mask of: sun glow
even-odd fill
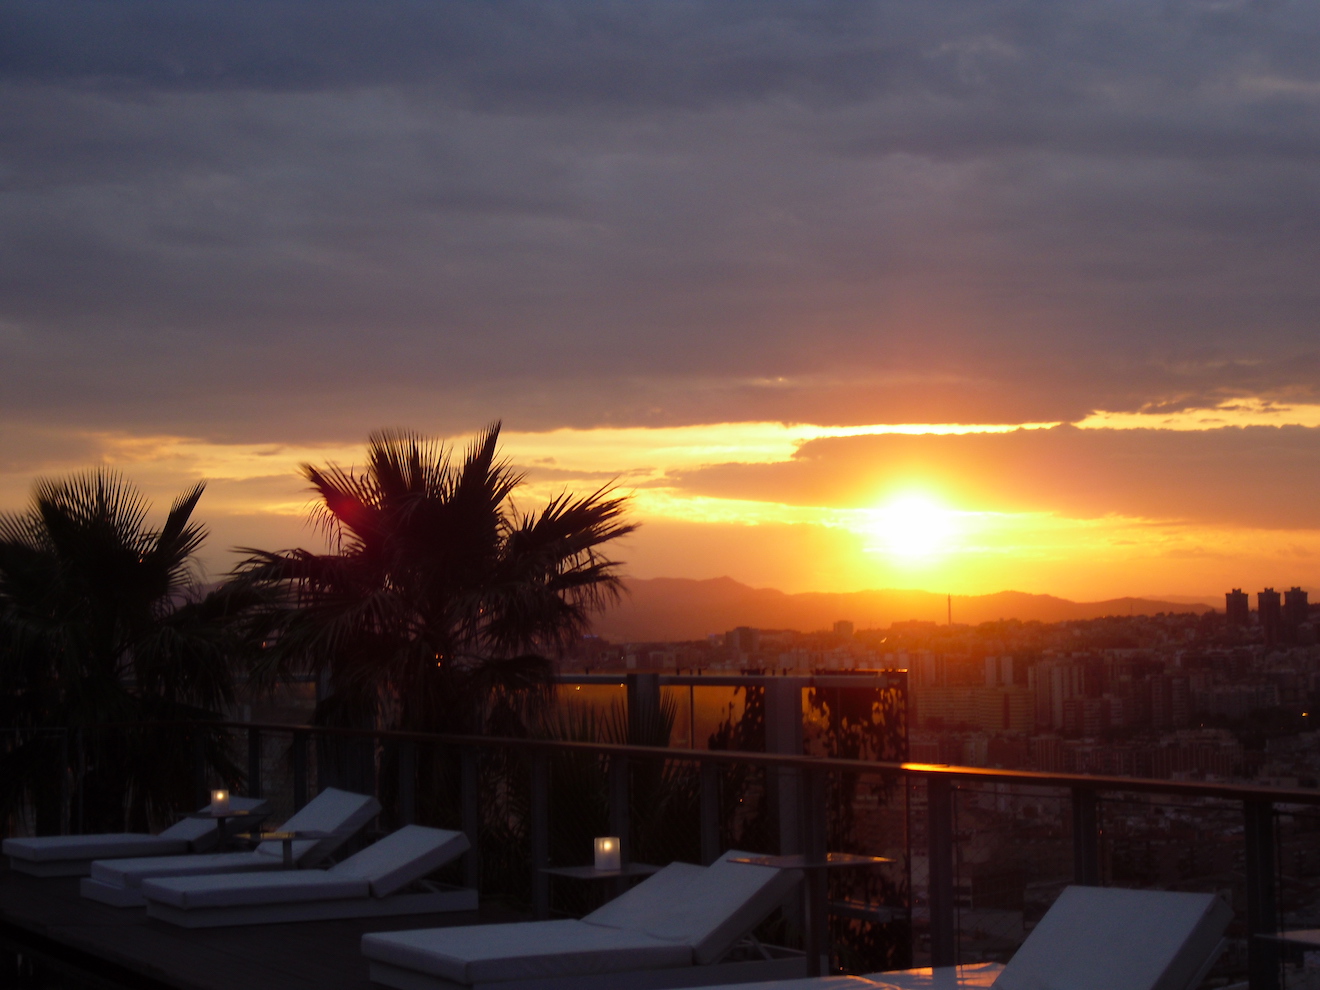
[[[924,492],[906,492],[892,498],[869,512],[868,532],[873,539],[870,549],[907,561],[922,561],[947,553],[952,547],[958,534],[958,514],[936,498]]]

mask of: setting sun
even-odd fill
[[[957,515],[936,498],[922,492],[908,492],[890,499],[871,512],[870,532],[875,539],[871,549],[894,557],[911,560],[919,560],[935,556],[948,551],[957,533]]]

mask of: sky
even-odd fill
[[[617,550],[631,576],[722,576],[790,591],[914,588],[972,594],[1014,589],[1090,600],[1132,594],[1215,598],[1230,586],[1320,586],[1320,6],[1298,2],[942,2],[486,2],[477,4],[6,0],[0,7],[0,510],[22,510],[34,480],[107,464],[136,481],[162,512],[175,492],[206,478],[207,574],[224,574],[235,546],[317,546],[298,463],[359,463],[371,430],[399,426],[457,442],[499,418],[509,458],[527,474],[519,505],[610,484],[631,495],[639,531]]]

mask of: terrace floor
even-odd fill
[[[360,935],[369,932],[519,920],[527,917],[494,905],[474,912],[403,917],[278,924],[212,929],[185,929],[146,918],[144,908],[115,909],[80,897],[77,878],[37,878],[14,872],[0,864],[0,933],[21,942],[33,941],[38,951],[76,967],[96,961],[104,978],[106,964],[121,975],[125,986],[149,981],[183,990],[368,990],[367,965],[359,950]]]

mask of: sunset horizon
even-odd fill
[[[564,491],[588,492],[604,486],[626,496],[638,531],[620,543],[617,553],[630,579],[730,577],[742,583],[794,593],[899,589],[968,596],[1014,590],[1087,602],[1119,598],[1213,601],[1229,588],[1316,586],[1315,532],[1301,520],[1254,527],[1232,503],[1243,496],[1246,478],[1222,481],[1223,490],[1179,503],[1177,492],[1205,481],[1203,458],[1218,449],[1241,458],[1317,428],[1303,425],[1320,407],[1276,407],[1126,416],[1119,428],[1097,413],[1078,423],[819,425],[769,422],[503,432],[501,452],[525,481],[513,495],[513,505],[532,510]],[[56,477],[99,465],[120,472],[163,511],[175,493],[201,480],[208,484],[199,511],[212,533],[201,555],[207,581],[221,578],[238,559],[236,548],[321,547],[324,537],[308,524],[309,490],[297,470],[301,462],[361,468],[364,443],[229,443],[182,437],[82,434],[79,455],[45,465],[40,474],[6,473],[3,510],[20,511],[36,477]],[[1159,475],[1134,493],[1114,467],[1125,464]],[[469,438],[460,434],[444,441],[458,455]],[[1017,478],[995,477],[1006,464],[1021,472]],[[101,454],[88,464],[87,449]]]
[[[1214,598],[1231,587],[1320,587],[1320,300],[1314,288],[1318,74],[1307,45],[1320,26],[1304,9],[1190,3],[1163,11],[1072,3],[1011,8],[779,3],[741,7],[710,3],[612,11],[572,3],[405,13],[388,5],[315,19],[299,5],[181,5],[141,20],[91,6],[71,20],[26,4],[6,15],[10,36],[34,39],[0,67],[7,117],[0,310],[0,512],[22,512],[34,482],[106,465],[140,487],[162,515],[175,495],[204,479],[205,575],[215,581],[239,561],[231,547],[319,547],[299,463],[360,465],[372,430],[403,427],[461,448],[490,421],[503,421],[502,452],[525,477],[518,505],[614,485],[639,528],[613,550],[631,578],[721,576],[789,592],[908,588],[969,595],[1016,589],[1089,602],[1128,595]]]

